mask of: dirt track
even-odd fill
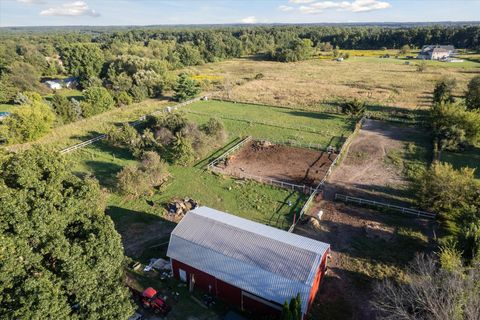
[[[263,144],[257,141],[253,141],[248,143],[232,156],[226,163],[219,166],[223,173],[234,176],[241,176],[244,174],[304,185],[315,186],[322,180],[332,162],[336,157],[335,153],[330,155],[326,152],[283,145],[274,145],[267,143]]]
[[[398,125],[385,122],[367,119],[359,133],[355,137],[349,148],[347,156],[335,170],[328,180],[328,185],[327,189],[330,198],[333,192],[342,192],[367,198],[372,195],[386,197],[397,190],[404,188],[407,183],[404,177],[402,166],[389,163],[389,155],[396,152],[400,158],[405,148],[406,143],[412,140],[412,136],[420,134],[417,128]]]

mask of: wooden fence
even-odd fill
[[[335,193],[335,200],[343,201],[346,203],[355,203],[359,205],[365,205],[387,209],[404,214],[408,214],[413,215],[424,218],[434,219],[436,218],[436,214],[428,212],[418,210],[404,207],[376,201],[361,198],[353,197],[341,194]]]

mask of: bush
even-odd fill
[[[433,103],[436,104],[452,103],[454,102],[453,91],[455,89],[456,85],[456,80],[453,78],[444,77],[438,81],[437,82],[434,89],[433,96]]]
[[[133,103],[133,99],[127,92],[123,91],[116,96],[116,102],[118,106],[127,106]]]
[[[61,123],[66,124],[73,122],[79,119],[80,115],[74,105],[64,96],[56,94],[52,97],[51,104],[53,110],[57,116],[57,118]]]
[[[144,86],[141,86],[135,85],[131,88],[130,92],[133,98],[133,101],[138,103],[148,98],[148,88]]]
[[[344,101],[340,106],[341,107],[342,113],[347,114],[353,116],[358,116],[363,115],[366,110],[366,103],[362,101],[356,99],[348,101]]]
[[[145,195],[149,195],[153,193],[153,188],[158,186],[165,182],[168,179],[169,175],[166,164],[161,159],[157,153],[151,151],[145,153],[138,164],[124,167],[117,175],[117,189],[123,194],[135,198]]]
[[[478,75],[473,78],[469,82],[467,90],[465,94],[465,98],[466,104],[468,109],[472,110],[476,109],[479,110],[480,108],[480,75]]]
[[[55,120],[55,115],[47,104],[42,101],[33,101],[31,103],[19,106],[13,110],[9,117],[4,120],[0,126],[0,131],[7,143],[21,143],[35,140],[41,137],[50,131]]]
[[[91,87],[84,91],[84,99],[81,104],[82,111],[83,117],[90,117],[94,115],[99,114],[108,110],[114,107],[114,101],[108,90],[102,87]]]
[[[109,131],[107,135],[107,141],[112,145],[116,147],[126,147],[135,156],[139,156],[143,149],[143,144],[142,137],[138,133],[135,128],[127,124],[123,124],[118,127],[112,127]]]
[[[220,141],[224,141],[226,139],[227,135],[223,123],[218,120],[218,119],[214,118],[210,118],[206,123],[201,126],[201,130],[206,134],[210,136],[215,137]]]

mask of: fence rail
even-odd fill
[[[328,149],[323,145],[322,145],[314,143],[303,143],[290,139],[280,140],[276,140],[268,138],[256,138],[254,139],[263,142],[270,142],[274,144],[286,145],[296,147],[311,149],[319,151],[325,151]]]
[[[375,201],[361,198],[353,197],[341,194],[335,193],[335,200],[339,200],[343,201],[347,203],[349,202],[356,203],[360,205],[369,205],[388,209],[399,212],[403,214],[409,214],[431,219],[434,219],[436,216],[436,214],[409,208],[403,207],[382,202]]]
[[[236,151],[241,147],[252,139],[252,137],[251,136],[247,136],[239,142],[233,146],[221,155],[207,165],[207,169],[210,169],[214,167],[221,161],[225,160],[228,156]]]
[[[158,110],[147,115],[142,116],[135,121],[130,123],[131,126],[136,126],[145,121],[148,115],[155,115],[166,112],[169,112],[173,110],[177,110],[179,108],[198,101],[204,97],[198,97],[172,106],[168,106],[160,110]],[[76,150],[82,148],[95,142],[106,138],[108,134],[103,134],[98,136],[61,150],[60,151],[61,154],[65,154]]]
[[[346,140],[343,144],[337,156],[331,164],[328,169],[325,175],[315,189],[314,189],[309,198],[304,205],[301,210],[298,219],[292,223],[288,231],[292,233],[297,223],[303,216],[308,209],[313,200],[319,191],[319,189],[323,187],[326,181],[331,174],[334,168],[339,160],[348,149],[349,145],[354,137],[358,132],[361,128],[365,120],[365,117],[362,117],[359,121],[354,131]]]

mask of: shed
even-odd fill
[[[257,315],[262,314],[278,317],[281,313],[282,304],[299,294],[302,302],[301,308],[304,318],[314,299],[326,270],[327,258],[331,246],[327,244],[206,207],[198,207],[188,212],[172,232],[167,253],[171,260],[174,277],[189,284],[190,288],[198,288],[218,297],[248,313],[253,311]]]
[[[62,83],[58,80],[49,80],[44,82],[46,83],[45,84],[51,89],[57,90],[62,89]]]

